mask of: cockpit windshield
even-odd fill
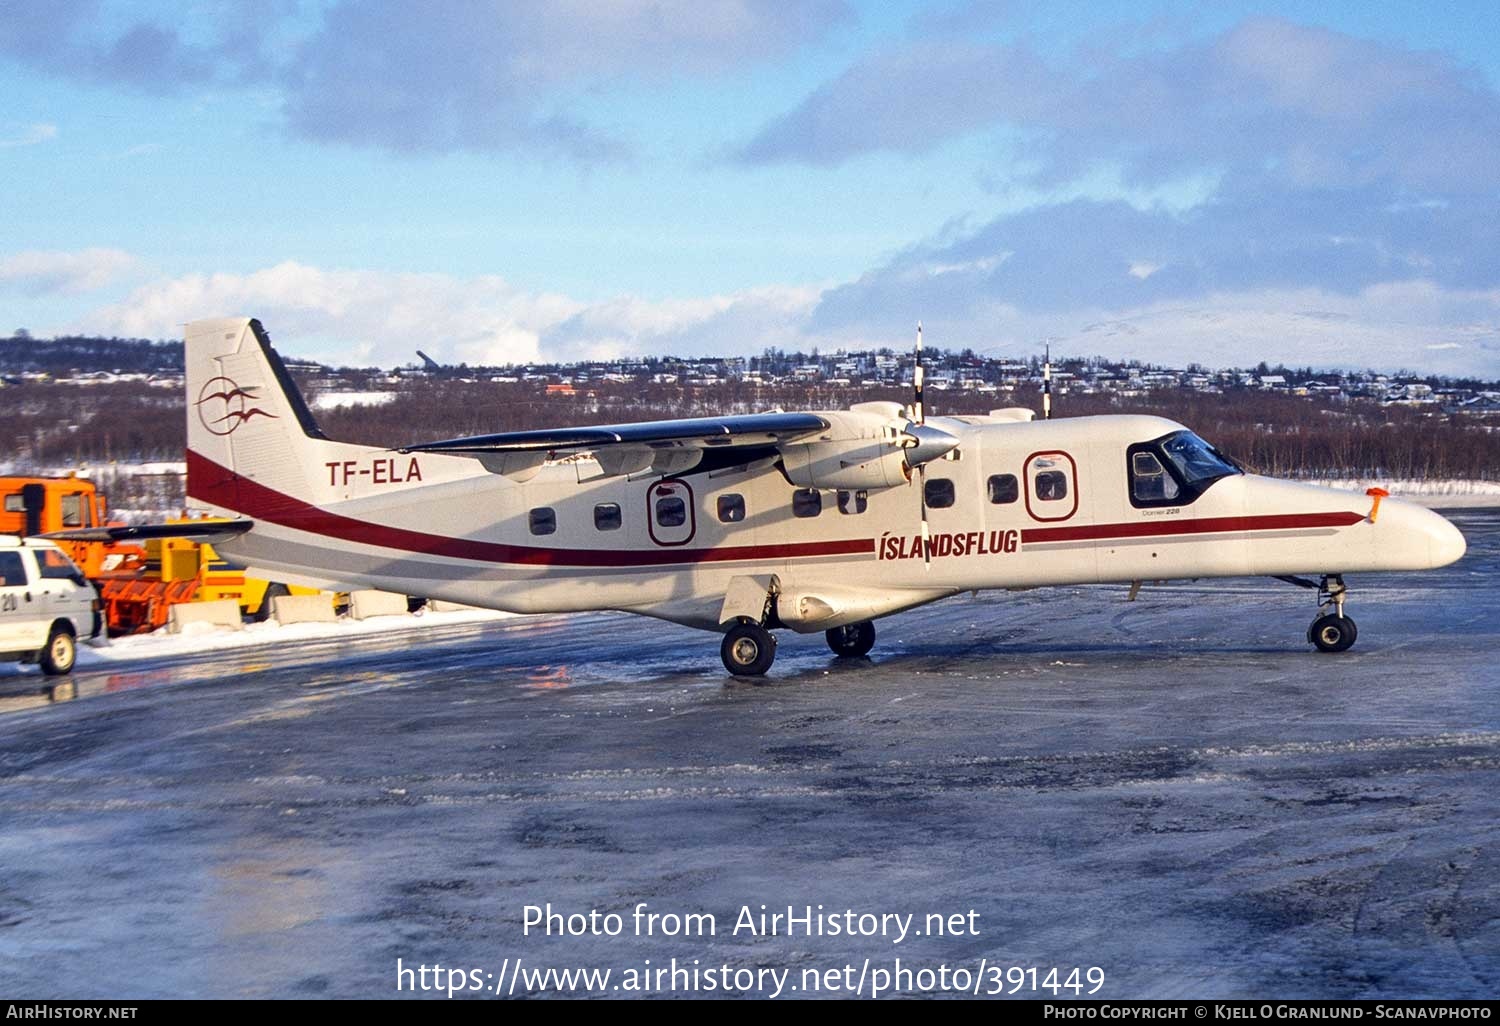
[[[1130,502],[1137,507],[1181,506],[1192,503],[1218,479],[1244,472],[1232,460],[1191,431],[1180,430],[1151,441],[1133,444],[1127,450]]]
[[[1160,450],[1172,464],[1185,484],[1200,489],[1218,478],[1243,472],[1208,443],[1191,431],[1184,430],[1167,436],[1159,441]]]

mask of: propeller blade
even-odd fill
[[[930,571],[931,561],[930,531],[925,500],[925,469],[927,462],[948,452],[958,444],[958,440],[946,432],[925,426],[923,345],[922,324],[918,322],[914,357],[913,380],[914,396],[911,421],[902,440],[907,466],[916,468],[919,499],[920,533],[925,570]]]
[[[918,479],[920,519],[920,530],[922,550],[924,561],[924,569],[930,570],[931,562],[931,554],[930,533],[925,500],[925,463],[918,466]]]
[[[925,424],[924,393],[923,340],[921,322],[917,326],[917,330],[913,376],[914,397],[913,408],[913,421],[919,425]]]
[[[1045,349],[1042,392],[1043,420],[1050,420],[1052,403],[1051,382],[1050,344]]]

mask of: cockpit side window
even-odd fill
[[[1134,502],[1155,502],[1163,500],[1177,501],[1181,489],[1173,477],[1169,475],[1156,454],[1150,451],[1135,451],[1130,457],[1131,477],[1131,497]]]
[[[1131,445],[1127,451],[1127,469],[1131,504],[1139,508],[1191,504],[1220,478],[1242,473],[1236,465],[1193,432],[1182,429],[1152,441]]]

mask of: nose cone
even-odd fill
[[[1408,562],[1410,569],[1427,569],[1443,567],[1460,559],[1466,552],[1466,540],[1456,527],[1444,517],[1430,510],[1407,501],[1387,498],[1379,510],[1377,527],[1379,539],[1377,547],[1380,557],[1395,562]]]
[[[1467,547],[1466,540],[1458,528],[1445,518],[1428,510],[1430,521],[1423,525],[1428,536],[1432,568],[1441,567],[1454,563],[1464,555]]]

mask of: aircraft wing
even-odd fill
[[[584,427],[552,428],[463,437],[400,447],[401,453],[429,453],[477,457],[489,470],[521,480],[533,474],[547,458],[554,456],[591,452],[606,475],[632,474],[649,470],[658,473],[679,473],[708,464],[728,465],[776,455],[779,445],[828,431],[831,423],[817,414],[777,412]]]
[[[461,454],[516,452],[563,452],[592,451],[604,446],[635,445],[659,448],[735,445],[771,445],[827,430],[830,425],[823,417],[808,413],[764,413],[756,414],[698,418],[585,427],[567,427],[471,436],[402,447],[398,451]]]

